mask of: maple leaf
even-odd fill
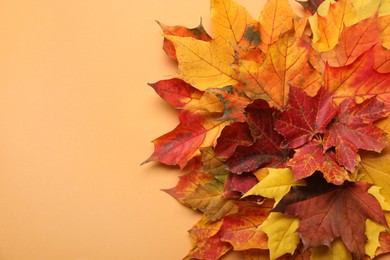
[[[381,38],[382,46],[387,49],[390,49],[390,15],[385,15],[378,18],[378,22],[380,27],[381,34]]]
[[[251,46],[252,42],[255,48],[260,42],[260,36],[257,28],[259,27],[259,22],[253,19],[245,8],[233,1],[229,0],[211,0],[211,18],[213,22],[214,28],[214,38],[231,44],[232,45],[242,46],[245,45]]]
[[[338,161],[342,165],[348,170],[352,172],[355,168],[360,158],[357,153],[359,149],[369,150],[379,152],[387,145],[386,133],[385,132],[372,124],[374,122],[387,116],[390,110],[390,107],[375,98],[369,99],[360,104],[356,104],[353,98],[345,99],[340,105],[338,114],[328,130],[330,131],[324,134],[324,149],[326,150],[332,146],[336,147],[336,153]]]
[[[311,176],[315,171],[319,171],[323,173],[324,177],[327,181],[339,186],[341,184],[346,180],[350,180],[349,175],[347,171],[341,166],[337,160],[335,152],[330,150],[325,152],[322,144],[318,140],[314,140],[309,143],[298,149],[293,158],[288,162],[288,166],[292,167],[293,172],[295,179],[302,179]]]
[[[374,69],[379,72],[382,73],[390,73],[390,51],[387,50],[379,44],[378,44],[374,46]]]
[[[390,201],[390,163],[389,165],[390,157],[390,146],[387,146],[380,154],[372,152],[364,151],[361,154],[361,167],[358,172],[363,175],[361,180],[366,181],[375,185],[382,187],[381,194],[383,194],[388,201]],[[390,117],[377,123],[376,126],[383,130],[383,131],[387,133],[387,141],[390,145]]]
[[[337,45],[332,49],[326,52],[321,53],[321,57],[332,67],[338,67],[347,65],[351,64],[354,60],[365,52],[371,49],[371,47],[380,42],[379,34],[379,30],[377,22],[377,15],[374,16],[354,25],[348,27],[344,27]]]
[[[261,25],[261,38],[263,42],[267,45],[274,43],[283,33],[291,29],[292,25],[292,19],[296,16],[293,12],[289,3],[287,0],[271,0],[267,1],[264,7],[261,12],[259,20]]]
[[[324,73],[324,85],[333,97],[336,102],[339,103],[346,98],[353,97],[360,103],[365,100],[374,96],[386,103],[390,103],[390,77],[386,74],[378,73],[373,67],[373,51],[369,50],[356,59],[352,64],[339,68],[326,65]]]
[[[251,173],[244,173],[239,175],[235,174],[230,174],[225,184],[225,191],[224,195],[229,198],[232,197],[239,198],[245,193],[258,183],[258,181],[256,177]]]
[[[221,88],[229,85],[233,85],[237,83],[237,77],[233,69],[230,65],[234,62],[234,51],[227,43],[214,40],[208,42],[202,41],[188,37],[182,37],[167,35],[164,37],[169,40],[174,44],[178,61],[178,77],[200,90],[205,90],[209,88]]]
[[[365,230],[365,220],[370,219],[387,226],[385,217],[378,201],[370,194],[367,191],[370,185],[364,182],[348,183],[341,186],[337,186],[327,183],[316,175],[315,178],[308,179],[308,185],[304,187],[293,187],[289,193],[284,197],[273,211],[282,212],[288,215],[299,216],[300,220],[300,224],[298,230],[303,243],[306,248],[324,245],[330,247],[331,242],[338,237],[340,237],[348,249],[356,259],[362,259],[365,254],[365,243],[366,239]]]
[[[209,146],[210,147],[205,147],[200,149],[201,154],[202,166],[202,171],[213,175],[215,179],[222,183],[225,183],[228,177],[229,172],[225,169],[225,160],[220,158],[221,157],[216,157],[213,147]]]
[[[180,114],[180,124],[175,129],[153,141],[155,148],[154,152],[146,162],[153,161],[159,161],[168,165],[174,165],[178,164],[181,168],[184,168],[190,159],[200,154],[199,148],[213,145],[217,137],[224,126],[228,124],[226,121],[215,121],[215,118],[207,117],[184,110]]]
[[[232,246],[228,243],[220,240],[220,238],[217,234],[203,241],[197,242],[194,248],[192,248],[188,255],[183,259],[187,260],[196,259],[218,259],[232,249]]]
[[[263,196],[269,198],[275,199],[275,205],[282,199],[285,194],[287,194],[292,186],[300,186],[305,185],[305,181],[295,181],[293,177],[293,172],[287,168],[283,169],[263,168],[254,173],[257,176],[263,176],[265,171],[267,176],[259,180],[260,182],[254,186],[244,194],[244,197],[251,195],[258,195]]]
[[[183,199],[190,194],[193,193],[198,186],[199,185],[211,182],[214,178],[214,176],[210,174],[206,173],[201,170],[202,166],[202,162],[198,159],[195,159],[191,165],[192,169],[187,173],[179,177],[179,181],[175,187],[168,189],[163,190],[175,198],[182,203],[185,204]]]
[[[270,252],[270,258],[275,259],[288,253],[293,255],[300,240],[299,235],[296,231],[299,225],[299,219],[294,217],[286,216],[278,212],[271,212],[268,218],[264,222],[261,226],[260,229],[265,232],[268,236],[268,245]]]
[[[159,22],[157,22],[160,26],[162,29],[164,34],[185,37],[191,37],[196,39],[205,41],[209,41],[212,39],[205,30],[201,21],[200,23],[197,27],[193,28],[188,28],[181,26],[168,26],[163,24]],[[171,58],[175,60],[177,60],[175,47],[174,46],[172,42],[167,39],[164,39],[163,48],[163,49],[167,55]]]
[[[253,139],[248,124],[245,122],[236,122],[226,127],[222,130],[221,134],[217,140],[217,144],[214,150],[215,154],[219,157],[228,158],[232,156],[238,146],[249,146],[253,144]]]
[[[269,214],[273,204],[273,201],[267,201],[260,206],[256,204],[244,204],[237,213],[225,217],[220,231],[221,233],[221,240],[228,242],[233,246],[234,250],[261,249],[267,249],[267,235],[258,228],[262,224]]]
[[[239,77],[241,81],[245,83],[243,91],[252,99],[263,99],[269,102],[272,107],[283,108],[286,106],[288,101],[289,85],[299,86],[304,89],[309,88],[317,90],[320,86],[321,82],[321,78],[318,72],[312,68],[308,62],[310,55],[310,44],[299,38],[292,32],[286,32],[274,43],[270,46],[267,52],[265,61],[260,65],[252,61],[243,61],[239,67]]]
[[[159,96],[165,100],[175,108],[178,109],[183,109],[192,103],[198,103],[202,96],[203,96],[203,92],[196,89],[182,80],[181,79],[173,78],[174,79],[163,80],[153,83],[149,84],[156,92]]]
[[[289,109],[281,113],[280,116],[276,117],[275,124],[275,129],[287,139],[282,143],[290,148],[297,148],[310,141],[315,134],[322,133],[338,111],[332,101],[331,96],[322,87],[315,97],[311,97],[305,94],[304,91],[298,88],[291,88],[289,96]]]
[[[289,154],[289,150],[279,147],[283,139],[274,129],[273,120],[273,114],[278,112],[277,110],[270,108],[266,101],[262,100],[256,100],[245,109],[247,122],[252,136],[254,140],[253,144],[249,146],[237,146],[233,155],[226,160],[226,165],[230,171],[234,173],[249,172],[265,166],[282,167],[285,163]]]
[[[220,219],[226,215],[236,213],[238,209],[236,205],[233,200],[227,199],[224,195],[224,184],[218,181],[214,181],[209,183],[198,185],[194,192],[187,195],[183,200],[183,201],[189,205],[195,210],[199,210],[205,213],[209,220],[214,221]]]

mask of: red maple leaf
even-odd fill
[[[274,129],[273,118],[274,114],[279,112],[275,109],[270,107],[266,101],[260,99],[256,100],[245,109],[246,114],[245,114],[247,123],[254,141],[253,145],[247,146],[238,146],[230,158],[226,161],[226,165],[231,172],[236,173],[249,172],[265,166],[280,167],[284,166],[289,154],[289,150],[280,147],[283,137]]]
[[[386,219],[378,201],[370,194],[367,191],[371,185],[363,182],[351,183],[347,183],[341,186],[331,185],[316,175],[307,180],[309,186],[303,187],[293,187],[289,193],[280,201],[274,211],[282,212],[288,215],[297,216],[301,219],[298,231],[301,237],[303,243],[306,248],[324,245],[330,247],[331,242],[336,238],[340,237],[355,259],[363,259],[365,252],[366,235],[365,234],[365,220],[368,218],[381,224],[387,226]]]
[[[276,117],[275,126],[276,130],[287,139],[282,143],[290,148],[297,148],[310,141],[313,137],[315,135],[319,133],[323,133],[329,123],[337,112],[337,109],[333,103],[329,94],[325,89],[321,88],[318,92],[316,96],[312,97],[308,96],[302,89],[291,87],[289,95],[289,108],[285,111],[281,113],[279,117]]]
[[[352,97],[344,100],[340,105],[338,113],[334,121],[330,126],[329,131],[324,136],[324,149],[326,150],[333,146],[336,147],[337,158],[340,164],[344,166],[348,171],[353,171],[357,165],[359,158],[357,153],[359,149],[374,151],[379,152],[386,146],[387,142],[386,133],[382,130],[372,124],[374,122],[387,116],[390,110],[390,107],[376,98],[369,99],[360,104],[356,103]]]

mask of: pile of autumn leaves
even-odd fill
[[[390,2],[383,0],[342,0],[336,1],[310,0],[302,4],[304,10],[300,16],[295,14],[286,0],[269,0],[265,5],[258,20],[253,19],[243,7],[230,0],[211,0],[211,14],[214,30],[213,38],[209,36],[201,25],[194,29],[160,24],[164,33],[164,52],[178,63],[178,72],[175,78],[160,81],[151,85],[159,95],[177,109],[180,122],[175,129],[154,141],[155,151],[147,161],[158,161],[170,165],[178,165],[187,172],[181,177],[177,186],[166,191],[185,205],[202,212],[202,219],[189,231],[194,247],[185,258],[206,259],[217,259],[231,250],[241,251],[246,259],[358,259],[371,258],[390,251],[390,232],[386,219],[390,220],[390,154],[389,141],[390,125],[388,117],[390,108]]]

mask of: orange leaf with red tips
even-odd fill
[[[362,182],[354,183],[348,183],[342,186],[335,186],[326,182],[315,176],[316,179],[312,179],[306,187],[294,187],[281,201],[274,211],[283,212],[288,215],[297,216],[301,219],[298,231],[305,247],[313,247],[323,245],[330,246],[331,242],[338,237],[340,237],[348,249],[356,259],[362,259],[366,253],[364,248],[366,239],[365,230],[365,220],[368,218],[387,226],[385,217],[378,201],[370,194],[366,192],[371,185]]]
[[[337,158],[340,164],[350,171],[354,170],[359,160],[358,149],[362,149],[379,152],[386,146],[387,142],[386,133],[382,130],[372,124],[374,122],[380,119],[387,117],[390,111],[390,107],[382,102],[374,98],[369,99],[360,104],[356,104],[354,99],[350,98],[345,100],[340,104],[340,108],[335,120],[331,125],[328,132],[324,135],[324,149],[326,150],[333,146],[336,147]]]
[[[324,86],[331,94],[336,102],[339,103],[346,98],[353,97],[360,103],[365,100],[374,96],[386,103],[390,103],[390,77],[386,74],[379,73],[374,68],[373,52],[370,50],[359,57],[350,65],[338,68],[327,65],[324,74]]]
[[[365,52],[369,50],[371,47],[380,42],[379,34],[379,30],[377,20],[377,15],[374,16],[354,25],[348,27],[344,27],[337,45],[332,49],[326,52],[321,53],[321,57],[332,67],[339,67],[351,64],[354,60]]]

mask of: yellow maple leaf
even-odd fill
[[[263,172],[268,172],[268,175],[257,184],[244,194],[244,197],[251,195],[259,195],[264,197],[271,198],[275,199],[275,205],[282,199],[285,194],[287,194],[292,186],[304,186],[305,182],[302,180],[295,180],[291,169],[286,168],[280,169],[268,168],[264,168],[259,170],[257,174],[263,175]]]
[[[202,41],[189,37],[181,37],[169,35],[165,35],[165,38],[169,40],[174,44],[178,61],[178,77],[200,90],[205,90],[211,88],[221,88],[230,85],[237,84],[236,75],[231,65],[234,61],[234,50],[225,42],[213,40],[209,42]]]
[[[390,49],[390,15],[386,15],[378,18],[378,23],[380,28],[381,34],[381,38],[382,46],[386,48],[386,49]]]
[[[280,36],[282,34],[287,31],[292,27],[292,23],[293,19],[296,15],[294,14],[288,1],[286,0],[268,0],[262,10],[259,20],[261,25],[261,37],[262,41],[265,46],[269,45],[276,41]]]
[[[234,44],[238,44],[244,35],[247,29],[248,24],[256,22],[250,15],[246,9],[242,6],[233,1],[229,0],[211,0],[211,16],[214,27],[214,36],[215,38],[224,42],[228,42]]]
[[[271,212],[267,219],[263,223],[259,228],[268,235],[268,246],[270,253],[270,259],[275,259],[287,253],[292,254],[294,253],[298,244],[300,240],[299,234],[295,231],[299,228],[299,218],[290,217],[278,212]]]

